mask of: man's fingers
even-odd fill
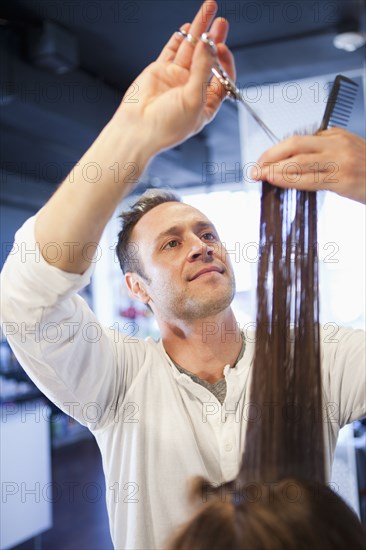
[[[312,153],[319,152],[323,149],[324,145],[321,140],[319,140],[317,136],[293,136],[275,145],[266,151],[258,160],[258,164],[276,162],[291,158],[300,152],[303,153]]]
[[[202,91],[205,95],[204,100],[209,110],[216,111],[220,104],[227,96],[226,90],[219,80],[214,76],[210,81],[206,81],[202,86]],[[236,75],[234,58],[228,47],[224,44],[218,44],[217,49],[220,62],[223,67],[232,79],[235,80]]]
[[[206,0],[196,15],[190,27],[189,31],[193,38],[198,41],[202,33],[208,30],[215,16],[217,9],[217,3],[213,0]],[[191,65],[192,59],[196,48],[198,47],[186,40],[183,40],[178,49],[174,62],[183,67],[189,69]]]
[[[178,50],[181,44],[184,39],[178,32],[174,32],[174,33],[169,40],[161,52],[156,61],[169,62],[173,62],[175,59]],[[179,28],[185,32],[189,32],[190,27],[190,23],[186,23]]]
[[[221,43],[225,43],[228,34],[229,28],[229,23],[225,18],[219,17],[214,20],[214,21],[209,31],[209,36],[216,44]]]
[[[308,172],[303,174],[301,169],[299,170],[294,170],[294,168],[288,166],[284,163],[276,163],[276,165],[272,165],[261,170],[261,175],[260,180],[269,182],[271,184],[286,189],[295,188],[299,190],[303,190],[312,191],[319,188],[322,184],[325,175],[321,173],[315,175]]]
[[[284,188],[293,188],[310,191],[333,188],[339,181],[338,173],[340,168],[337,163],[319,159],[319,155],[299,155],[285,161],[261,165],[258,165],[252,169],[252,173],[253,179],[267,181],[272,184]]]
[[[335,137],[336,138],[340,136],[352,135],[348,132],[339,128],[331,128],[318,133],[316,135],[302,136],[293,136],[275,145],[263,153],[261,157],[258,160],[259,165],[265,162],[276,162],[286,160],[298,154],[303,154],[320,153],[326,150],[330,153],[336,145]],[[327,141],[323,141],[326,137]]]
[[[189,79],[185,87],[186,91],[186,96],[189,103],[197,107],[202,105],[202,103],[207,103],[206,90],[211,77],[211,69],[213,65],[214,59],[213,53],[207,45],[200,41],[197,45],[191,68]]]
[[[334,127],[324,130],[320,131],[315,135],[322,137],[326,137],[344,135],[355,135],[350,132],[342,128]]]
[[[279,187],[311,191],[322,190],[329,190],[362,203],[366,203],[365,168],[366,142],[358,136],[340,128],[333,128],[318,133],[316,136],[295,136],[273,147],[264,153],[257,164],[251,171],[251,177],[256,180],[265,180]]]
[[[296,184],[292,183],[290,179],[277,178],[276,182],[270,181],[266,178],[263,178],[263,181],[267,181],[272,185],[285,189],[296,189],[300,191],[313,191],[324,190],[328,189],[324,182],[324,176],[316,186],[313,179],[312,175],[308,174],[301,178]]]

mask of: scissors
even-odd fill
[[[214,75],[215,75],[226,91],[227,96],[232,99],[241,103],[246,108],[249,113],[266,134],[273,143],[279,143],[279,139],[262,120],[251,107],[243,98],[238,87],[237,87],[235,83],[229,76],[219,61],[217,55],[217,50],[216,45],[213,40],[209,37],[208,33],[203,33],[199,39],[209,46],[215,57],[215,63],[211,70]],[[178,32],[187,40],[193,44],[196,40],[192,36],[181,28]]]

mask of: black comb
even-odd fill
[[[346,127],[348,124],[358,90],[358,84],[352,80],[342,75],[337,75],[335,79],[327,102],[325,112],[320,127],[318,131],[322,131],[330,127]]]

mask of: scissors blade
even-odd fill
[[[246,108],[249,113],[266,134],[273,143],[278,143],[280,140],[270,129],[257,114],[251,107],[243,98],[238,87],[236,85],[226,72],[217,59],[216,61],[216,66],[211,67],[212,73],[217,77],[219,81],[224,87],[228,96],[230,98],[239,102]]]

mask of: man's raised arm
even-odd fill
[[[131,191],[150,159],[160,151],[178,144],[197,132],[214,117],[224,96],[218,83],[209,84],[213,60],[210,48],[200,41],[195,46],[175,32],[162,51],[158,59],[143,71],[127,92],[114,116],[56,192],[40,212],[36,221],[35,234],[41,251],[46,250],[48,242],[57,243],[62,252],[58,261],[52,260],[52,265],[69,272],[82,274],[90,264],[83,251],[88,246],[88,257],[92,258],[92,247],[96,247],[105,226],[120,200]],[[217,44],[220,61],[230,75],[235,78],[233,57],[224,43],[228,29],[228,22],[221,18],[214,19],[217,8],[215,1],[207,0],[202,6],[191,25],[186,23],[183,28],[197,38],[211,26],[210,35]],[[99,177],[97,183],[91,183],[92,179]],[[210,85],[210,93],[205,92]]]

